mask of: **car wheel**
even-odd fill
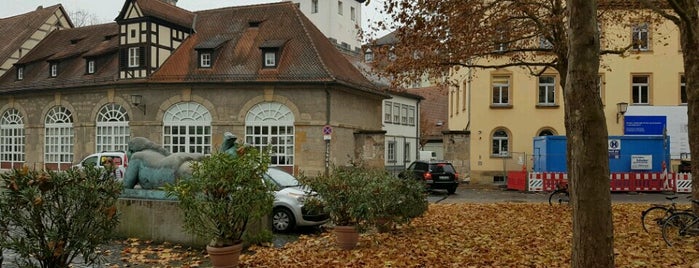
[[[450,187],[447,189],[449,195],[450,194],[454,194],[456,192],[457,186],[454,186]]]
[[[274,231],[279,232],[287,232],[293,229],[295,225],[295,219],[291,211],[285,208],[280,208],[273,209],[272,222],[272,226]]]

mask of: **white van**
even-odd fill
[[[117,151],[107,152],[95,153],[90,155],[86,157],[76,165],[74,167],[80,168],[87,165],[93,165],[100,168],[104,168],[104,164],[105,165],[109,163],[116,166],[115,173],[115,177],[118,181],[122,181],[125,174],[126,168],[128,165],[128,159],[125,152]]]

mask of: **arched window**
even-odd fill
[[[499,129],[493,133],[492,142],[492,156],[504,157],[509,155],[509,136],[507,132],[503,129]]]
[[[163,130],[163,147],[173,153],[182,152],[211,154],[211,126],[212,118],[210,112],[203,105],[193,102],[182,102],[174,105],[166,111],[163,120],[164,129]]]
[[[293,113],[288,107],[283,104],[274,102],[265,102],[252,107],[248,112],[246,118],[246,125],[245,142],[259,149],[263,149],[268,146],[271,148],[272,160],[271,164],[275,166],[293,166],[294,162],[294,136],[295,138],[294,123],[295,119]]]
[[[538,136],[551,136],[556,135],[554,131],[550,129],[545,129],[541,130],[538,134]]]
[[[73,161],[74,134],[72,113],[67,108],[60,106],[55,106],[48,111],[45,120],[45,140],[44,161],[48,169],[62,169],[70,167]]]
[[[102,107],[98,113],[96,125],[96,152],[111,151],[126,151],[128,142],[130,137],[129,122],[129,117],[124,107],[114,103],[110,103]]]
[[[11,108],[4,112],[0,121],[0,168],[7,169],[14,168],[18,168],[25,162],[25,133],[23,121],[23,117],[17,109]]]

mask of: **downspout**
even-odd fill
[[[420,105],[421,99],[418,99],[415,110],[417,114],[416,117],[416,138],[417,136],[415,151],[415,159],[418,159],[420,149],[421,145],[422,138],[420,134],[421,125],[420,124],[421,119],[420,112]],[[414,161],[411,158],[411,162]]]
[[[330,125],[331,111],[331,96],[328,84],[324,82],[324,88],[326,95],[326,125]],[[327,176],[329,175],[330,147],[330,140],[325,140],[325,145],[326,149],[325,154],[325,175]]]

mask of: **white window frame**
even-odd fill
[[[392,112],[393,118],[392,122],[395,124],[400,124],[400,116],[401,104],[399,103],[395,103],[394,101],[393,106],[393,110]]]
[[[208,109],[196,102],[180,102],[170,107],[165,113],[163,120],[163,147],[172,153],[183,152],[192,153],[211,154],[211,139],[212,126],[211,128],[212,117]]]
[[[543,75],[538,78],[538,90],[537,101],[538,105],[550,106],[556,104],[556,77],[552,75]],[[552,79],[551,83],[547,81],[542,81],[542,79]]]
[[[210,68],[211,66],[212,61],[210,60],[212,59],[211,56],[212,56],[210,52],[202,52],[200,55],[200,67],[206,68]]]
[[[650,38],[649,23],[643,22],[645,23],[640,23],[633,26],[632,31],[632,39],[633,43],[631,48],[638,51],[648,51],[650,48]]]
[[[367,50],[364,55],[364,61],[368,63],[373,61],[374,57],[373,52],[371,50]]]
[[[392,123],[392,112],[393,106],[392,102],[388,101],[385,101],[384,104],[384,122],[388,123]]]
[[[318,12],[318,0],[312,0],[311,5],[311,14],[319,13]]]
[[[11,108],[4,112],[0,121],[0,161],[5,167],[6,163],[11,168],[17,168],[25,162],[26,139],[25,130],[23,122],[23,117],[17,109]]]
[[[56,63],[50,63],[50,76],[53,77],[57,77],[58,73],[57,66],[59,65]]]
[[[494,76],[492,79],[492,87],[491,85],[492,91],[492,105],[510,105],[510,84],[511,78],[508,76]],[[505,80],[506,83],[499,82],[499,80]]]
[[[632,100],[633,104],[637,104],[644,105],[650,104],[650,75],[632,75]],[[644,78],[647,80],[644,82],[634,82],[635,78]],[[645,96],[645,101],[642,100]]]
[[[264,52],[264,57],[265,57],[264,61],[265,63],[265,67],[276,67],[276,52],[272,51],[267,51],[269,52]]]
[[[396,163],[396,142],[394,141],[387,141],[386,148],[386,159],[388,163]]]
[[[118,104],[114,103],[109,103],[101,108],[97,115],[96,128],[96,140],[95,144],[96,148],[95,152],[112,151],[127,151],[128,143],[130,139],[129,116],[125,108]]]
[[[271,166],[293,166],[295,162],[295,117],[292,111],[284,104],[275,102],[265,102],[253,106],[248,112],[246,116],[245,127],[246,131],[245,136],[245,143],[261,150],[269,148],[272,155]]]
[[[356,19],[356,9],[354,7],[350,7],[350,15],[351,21],[355,21]]]
[[[87,73],[90,74],[94,74],[95,72],[95,61],[93,60],[87,60]]]
[[[509,156],[509,136],[508,132],[503,129],[498,129],[493,133],[492,140],[491,148],[492,152],[491,152],[493,157],[505,157]]]
[[[408,124],[411,126],[415,126],[416,122],[415,117],[416,117],[415,110],[416,109],[414,106],[410,106],[408,112]]]
[[[140,47],[132,47],[128,48],[128,67],[139,67],[140,65]]]
[[[74,134],[72,114],[67,108],[60,106],[54,106],[47,114],[45,120],[45,127],[44,160],[45,164],[58,164],[59,169],[62,164],[72,164],[73,160]]]
[[[408,105],[404,104],[402,105],[401,106],[401,119],[400,124],[404,125],[408,125]]]
[[[404,163],[408,163],[411,162],[411,157],[410,159],[411,153],[411,144],[408,142],[407,141],[404,145],[404,153],[403,151],[404,157]]]
[[[24,72],[24,67],[18,67],[17,70],[17,80],[23,80]]]

